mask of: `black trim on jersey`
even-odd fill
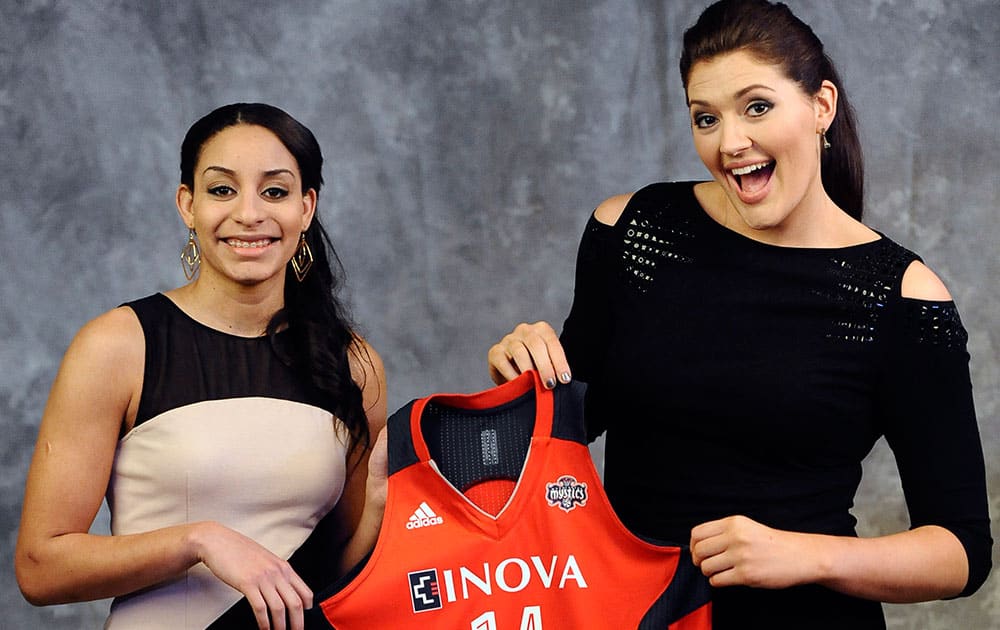
[[[567,384],[557,386],[553,391],[553,402],[552,437],[564,440],[587,444],[585,424],[579,420],[584,417],[584,398],[587,386],[584,382],[574,380]]]
[[[306,610],[304,616],[304,626],[306,630],[329,630],[333,627],[324,615],[320,603],[340,592],[344,588],[359,575],[369,562],[375,549],[371,549],[359,562],[340,578],[320,592],[314,593],[314,606]]]
[[[410,420],[412,408],[417,401],[413,400],[392,414],[387,421],[387,435],[388,475],[391,475],[420,461],[415,450],[410,428]]]
[[[320,594],[314,595],[314,607],[304,610],[304,628],[307,630],[328,630],[333,628],[325,617],[318,603],[326,599]],[[332,594],[325,597],[332,596]]]
[[[486,408],[473,408],[457,407],[431,398],[423,408],[420,419],[420,433],[430,456],[436,464],[440,474],[463,494],[480,483],[498,480],[517,482],[524,467],[536,426],[538,407],[536,392],[531,390],[506,403]]]
[[[706,578],[694,564],[688,547],[682,547],[675,573],[668,586],[643,617],[637,630],[661,630],[669,624],[680,620],[710,602],[712,598],[712,590]]]

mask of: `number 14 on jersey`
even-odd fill
[[[519,630],[543,630],[540,606],[528,606],[523,609]],[[470,630],[500,630],[497,624],[495,611],[487,611],[475,619],[471,623]]]

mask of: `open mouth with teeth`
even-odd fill
[[[748,194],[753,194],[763,189],[769,181],[771,176],[774,171],[776,163],[773,160],[765,163],[760,163],[734,169],[730,171],[737,185],[742,192]]]
[[[239,239],[232,238],[226,239],[226,243],[232,247],[239,248],[246,248],[257,249],[266,247],[273,243],[276,239],[266,238],[260,239],[253,241],[247,241]]]

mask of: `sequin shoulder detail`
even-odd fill
[[[927,302],[918,300],[906,299],[904,306],[904,320],[908,328],[907,332],[912,340],[918,344],[935,346],[943,349],[964,348],[968,340],[968,334],[962,322],[957,308],[953,302]]]
[[[662,265],[673,263],[685,264],[694,262],[694,253],[692,249],[695,233],[691,224],[690,209],[684,207],[677,194],[650,193],[663,184],[648,187],[637,192],[629,202],[620,220],[622,233],[620,254],[622,262],[622,270],[626,283],[635,290],[645,293],[656,280],[657,271]]]
[[[868,343],[875,341],[880,329],[886,306],[899,295],[901,279],[908,265],[919,257],[884,236],[870,247],[863,247],[860,254],[853,248],[837,250],[828,257],[827,266],[832,282],[815,290],[816,294],[829,300],[836,306],[837,315],[832,323],[826,338],[849,342]]]

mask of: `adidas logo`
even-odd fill
[[[443,518],[437,515],[426,502],[421,502],[419,506],[414,513],[410,516],[406,525],[407,529],[414,529],[443,524]]]

